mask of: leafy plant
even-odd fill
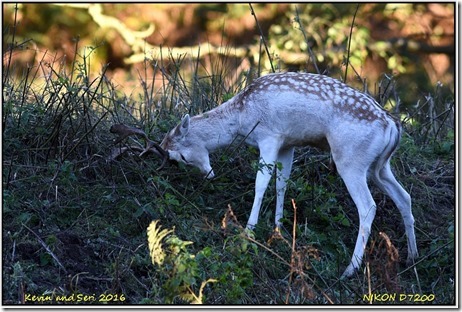
[[[197,295],[192,288],[196,284],[196,280],[199,276],[198,267],[196,256],[192,254],[188,251],[187,246],[194,243],[189,241],[183,241],[175,235],[166,236],[174,232],[174,230],[160,229],[161,227],[157,226],[158,220],[154,220],[150,225],[147,230],[150,255],[154,265],[155,263],[166,277],[163,287],[166,293],[166,299],[167,303],[172,303],[177,296],[183,300],[195,304],[203,304],[203,290],[207,283],[217,282],[212,278],[202,282]],[[167,246],[163,248],[163,242]]]

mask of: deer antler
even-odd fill
[[[141,156],[148,152],[152,152],[162,158],[162,165],[156,170],[161,170],[165,165],[168,158],[168,154],[160,145],[149,139],[146,133],[140,129],[122,124],[116,124],[111,126],[110,132],[119,135],[114,144],[120,143],[122,141],[126,138],[132,135],[138,135],[144,138],[146,144],[144,150],[137,146],[127,147],[123,147],[119,149],[111,155],[111,160],[116,158],[125,152],[130,149],[140,151],[142,152],[138,155]]]

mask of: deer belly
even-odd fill
[[[297,131],[299,132],[289,134],[284,136],[284,141],[283,145],[288,147],[291,146],[310,146],[322,149],[323,150],[329,150],[329,145],[326,137],[322,131],[310,131],[309,133],[305,131]]]

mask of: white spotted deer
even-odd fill
[[[247,227],[252,230],[257,223],[262,200],[272,175],[276,170],[276,188],[277,194],[275,220],[276,230],[280,227],[283,214],[284,196],[294,157],[294,147],[309,145],[329,150],[338,172],[342,178],[357,208],[359,215],[359,231],[351,261],[342,276],[350,276],[360,267],[376,211],[376,205],[367,184],[368,174],[374,183],[393,200],[400,212],[404,223],[408,246],[408,263],[412,263],[418,255],[414,231],[414,218],[411,211],[411,197],[396,180],[390,168],[390,158],[399,144],[401,127],[399,122],[378,105],[373,98],[348,86],[342,82],[326,76],[303,73],[277,73],[260,77],[228,101],[209,111],[194,117],[186,115],[179,124],[167,134],[159,146],[138,130],[120,125],[125,131],[110,129],[123,137],[136,133],[144,136],[149,143],[144,151],[152,151],[164,158],[164,163],[167,158],[196,167],[208,178],[214,178],[214,173],[210,164],[209,154],[217,149],[228,146],[238,136],[245,138],[245,142],[259,149],[261,168],[257,173],[255,184],[255,196]]]

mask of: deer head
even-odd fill
[[[161,146],[167,152],[170,159],[179,162],[198,168],[200,171],[206,178],[211,179],[215,176],[210,164],[209,151],[202,140],[192,133],[190,135],[190,116],[186,115],[177,126],[168,133],[162,141]]]
[[[190,116],[186,115],[178,125],[167,134],[160,145],[149,139],[146,133],[140,129],[122,124],[116,124],[110,127],[110,132],[119,135],[113,144],[118,144],[131,135],[137,135],[141,137],[145,140],[145,148],[134,145],[127,147],[122,147],[114,149],[110,157],[111,160],[118,158],[122,154],[130,150],[140,152],[140,157],[148,153],[153,153],[162,158],[162,165],[156,170],[161,170],[165,165],[168,160],[179,162],[198,168],[206,178],[211,179],[214,177],[214,173],[210,165],[209,152],[206,147],[201,144],[201,141],[197,141],[188,135],[190,126]]]

